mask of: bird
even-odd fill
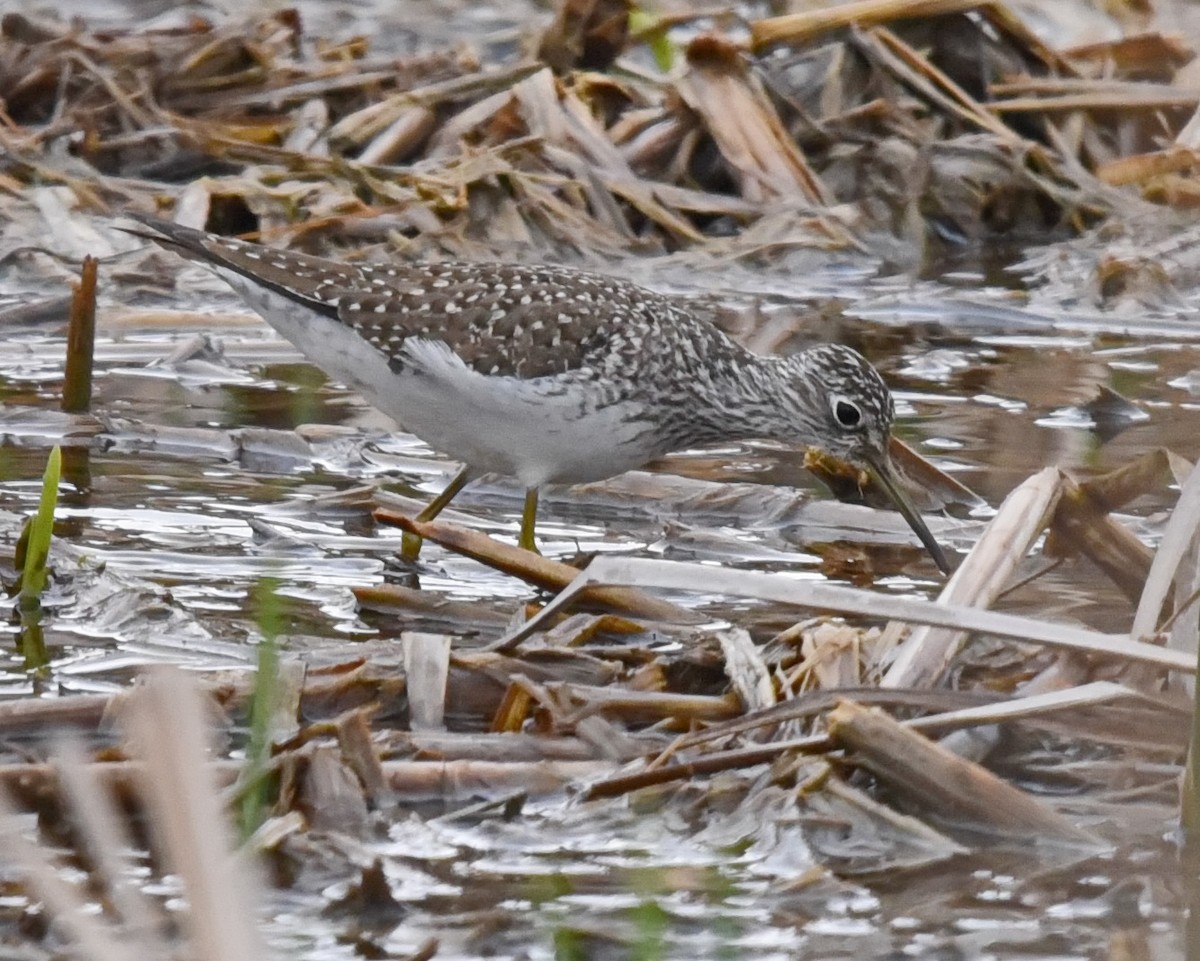
[[[880,374],[860,353],[842,344],[822,344],[784,357],[753,354],[676,298],[610,275],[561,266],[474,262],[348,263],[226,237],[148,215],[128,215],[151,231],[121,228],[208,267],[326,374],[351,388],[418,438],[464,466],[416,518],[431,521],[473,477],[489,472],[515,477],[526,489],[518,545],[534,551],[538,492],[545,484],[594,482],[638,468],[670,452],[747,439],[770,439],[817,450],[848,463],[879,483],[944,575],[951,570],[945,554],[905,493],[887,451],[895,415],[893,396]],[[420,539],[405,542],[402,555],[415,561]]]

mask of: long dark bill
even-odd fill
[[[926,525],[921,515],[904,492],[898,477],[889,460],[870,458],[869,465],[873,479],[877,481],[931,556],[942,573],[948,576],[951,571],[949,563],[941,548]]]

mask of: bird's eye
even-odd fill
[[[832,406],[835,417],[839,425],[848,429],[858,427],[862,421],[862,411],[858,405],[844,398],[834,398]]]

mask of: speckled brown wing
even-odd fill
[[[638,346],[623,333],[652,322],[655,306],[670,309],[663,297],[619,279],[564,268],[486,263],[398,264],[350,264],[214,235],[150,217],[135,216],[163,236],[141,234],[192,258],[235,271],[291,301],[350,326],[385,355],[395,369],[404,366],[403,342],[410,336],[445,342],[469,367],[483,374],[529,379],[563,373],[630,354]]]
[[[496,264],[449,263],[396,268],[360,267],[368,280],[387,279],[388,290],[373,286],[367,294],[339,292],[338,317],[390,358],[394,365],[404,366],[403,343],[408,336],[443,341],[471,368],[483,374],[529,379],[562,373],[611,361],[614,351],[621,352],[624,332],[643,324],[643,314],[658,300],[657,296],[610,277],[555,268]],[[639,325],[621,323],[636,317]]]

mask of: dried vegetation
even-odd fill
[[[68,185],[76,203],[96,212],[174,204],[176,216],[219,229],[259,231],[272,242],[321,247],[335,240],[384,243],[405,253],[572,258],[702,248],[714,255],[763,256],[793,245],[864,246],[917,259],[942,237],[977,240],[1014,231],[1038,236],[1095,222],[1136,195],[1172,207],[1191,206],[1197,132],[1193,52],[1181,39],[1153,34],[1071,50],[1048,50],[1000,3],[862,2],[741,24],[731,15],[667,20],[688,42],[666,51],[678,61],[667,74],[654,69],[641,37],[624,35],[625,4],[572,2],[541,37],[516,44],[485,64],[471,49],[436,50],[403,58],[378,56],[364,38],[335,43],[305,35],[299,16],[288,10],[259,22],[215,25],[198,19],[176,29],[90,32],[84,27],[4,17],[0,57],[6,185],[15,194],[31,182]]]
[[[850,248],[916,267],[945,244],[1080,230],[1119,212],[1194,208],[1200,131],[1194,52],[1182,39],[1151,33],[1070,50],[1048,49],[1002,3],[868,0],[743,24],[731,14],[676,18],[630,34],[623,3],[565,3],[547,32],[486,62],[466,47],[399,58],[375,55],[366,41],[311,38],[291,11],[248,24],[194,21],[176,29],[111,31],[5,16],[0,37],[0,205],[20,206],[36,186],[94,214],[170,207],[179,219],[301,248],[353,256],[435,256],[586,260],[639,252],[770,261],[797,247]],[[652,561],[596,560],[583,575],[443,522],[419,526],[381,509],[376,515],[562,594],[533,621],[496,610],[393,588],[358,591],[364,611],[402,612],[426,626],[368,660],[313,666],[277,708],[275,816],[256,843],[278,861],[308,856],[307,829],[368,834],[375,811],[425,800],[489,799],[516,817],[524,798],[571,788],[588,800],[697,787],[717,773],[746,772],[719,787],[748,803],[768,792],[862,843],[853,859],[830,843],[823,865],[840,873],[920,866],[964,852],[935,825],[1098,848],[1117,840],[937,745],[924,736],[1003,722],[1015,731],[1105,743],[1120,758],[1177,757],[1187,740],[1179,676],[1195,672],[1195,564],[1181,566],[1196,527],[1199,480],[1181,460],[1165,453],[1084,485],[1049,470],[1016,489],[935,603],[778,576]],[[989,611],[1046,529],[1046,555],[1086,554],[1138,608],[1129,633],[1112,635]],[[684,591],[758,598],[851,618],[802,620],[766,638],[700,623]],[[97,731],[126,699],[95,696],[0,703],[0,733],[61,726]],[[1181,481],[1184,498],[1156,556],[1107,515],[1141,492]],[[52,822],[62,809],[49,765],[16,761],[0,769],[8,793]],[[90,769],[132,801],[141,763],[120,740]],[[208,699],[227,724],[245,716],[246,682],[209,682]],[[929,824],[897,817],[859,793],[867,770],[900,806],[922,812]],[[969,634],[1008,639],[1003,648],[963,646]],[[231,785],[239,764],[218,759],[213,775]],[[677,60],[667,73],[653,68],[650,51]],[[668,26],[686,42],[663,49]]]

